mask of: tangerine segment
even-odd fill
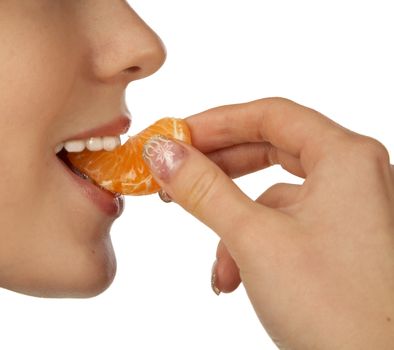
[[[67,156],[73,166],[86,175],[100,186],[112,192],[130,195],[144,195],[154,193],[159,191],[160,187],[153,178],[148,167],[143,159],[143,149],[145,142],[154,136],[162,135],[170,139],[177,139],[190,144],[191,140],[189,129],[186,123],[183,119],[168,118],[163,118],[131,138],[126,143],[112,151],[90,151],[86,149],[84,151],[76,153],[68,153]]]

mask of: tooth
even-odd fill
[[[120,137],[118,136],[105,136],[107,137],[103,137],[103,146],[104,150],[108,151],[112,151],[113,150],[118,146],[120,145]]]
[[[121,140],[120,136],[117,136],[115,137],[116,141],[116,147],[120,146],[121,144]],[[127,138],[129,138],[128,136]]]
[[[85,148],[85,141],[83,140],[73,140],[69,141],[66,141],[64,146],[67,151],[70,152],[80,152],[84,150]]]
[[[63,143],[57,145],[55,149],[56,153],[60,152],[63,146],[68,152],[81,152],[86,148],[91,151],[98,151],[102,150],[111,151],[121,145],[121,140],[119,136],[106,136],[104,137],[92,137],[88,139],[80,140],[70,140]]]
[[[62,143],[58,144],[55,148],[55,152],[56,154],[58,153],[63,149],[64,143]]]
[[[91,151],[99,151],[103,149],[103,141],[101,137],[92,137],[87,140],[86,141],[86,147]]]

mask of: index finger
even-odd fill
[[[257,142],[269,142],[274,146],[300,159],[305,172],[308,173],[313,167],[317,160],[323,157],[324,152],[328,149],[330,141],[334,139],[333,136],[344,132],[344,128],[318,112],[289,100],[281,98],[267,98],[246,103],[217,107],[185,119],[190,127],[194,146],[203,152],[208,152],[242,143]]]

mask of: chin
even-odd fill
[[[67,254],[63,249],[62,254],[54,251],[43,260],[32,263],[28,266],[21,266],[20,271],[24,271],[19,276],[18,281],[14,281],[4,287],[16,292],[36,297],[47,298],[92,298],[104,292],[112,283],[116,274],[116,258],[110,240],[103,240],[100,245],[92,247],[81,247],[72,251],[72,254]]]
[[[110,287],[116,275],[116,260],[114,255],[110,262],[106,261],[98,265],[93,264],[91,267],[86,268],[86,266],[83,268],[84,272],[78,272],[74,281],[71,276],[70,287],[63,292],[51,297],[74,298],[91,298],[100,295]]]
[[[50,293],[40,296],[47,297],[70,298],[91,298],[97,296],[107,290],[114,280],[116,273],[116,260],[114,252],[111,245],[111,249],[107,248],[100,250],[89,249],[88,253],[82,257],[78,264],[74,264],[71,270],[64,273],[67,279],[66,285],[62,284],[55,286],[54,293]]]

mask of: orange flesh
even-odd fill
[[[98,185],[112,192],[130,195],[142,195],[151,194],[159,191],[160,187],[153,178],[148,167],[142,157],[145,142],[154,136],[161,135],[171,139],[177,139],[190,144],[191,140],[189,129],[185,121],[181,119],[169,118],[163,118],[138,134],[130,138],[125,144],[112,151],[97,151],[93,152],[86,149],[82,152],[66,154],[68,158],[75,168],[87,175]]]

